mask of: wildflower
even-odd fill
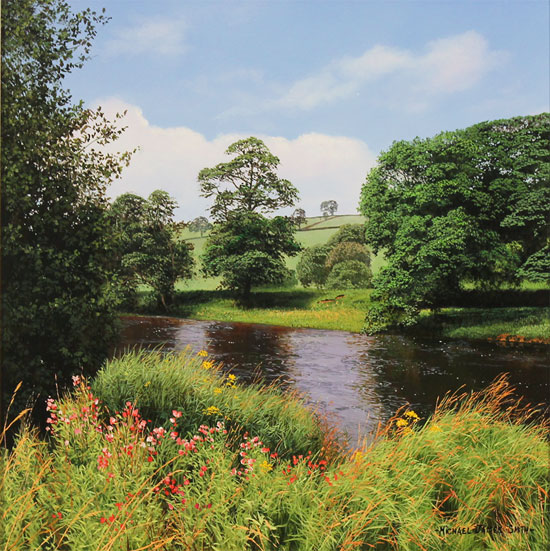
[[[203,357],[207,357],[208,355],[207,351],[203,350],[202,350],[198,352],[197,355]]]
[[[215,393],[213,394],[221,394],[223,392],[222,388],[218,387],[216,387],[213,392]]]
[[[397,427],[402,428],[402,427],[406,427],[408,424],[408,422],[404,419],[398,419],[396,422]]]
[[[405,416],[414,419],[415,421],[420,419],[419,418],[419,417],[414,411],[410,410],[405,413]]]
[[[266,473],[272,470],[273,469],[273,465],[265,460],[260,464],[260,468],[263,473]]]
[[[172,413],[172,414],[174,418],[178,418],[182,417],[182,412],[181,412],[177,410],[173,410]]]
[[[214,362],[212,361],[203,361],[202,363],[202,367],[207,370],[213,368],[214,364]]]
[[[77,376],[72,376],[72,378],[73,386],[76,387],[80,385],[81,381],[81,380],[80,376],[76,375]]]
[[[214,415],[222,413],[221,412],[219,408],[215,406],[210,406],[204,410],[203,409],[203,413],[205,413],[210,416],[210,415]]]
[[[144,387],[148,387],[151,383],[151,381],[147,381],[144,385]]]
[[[430,426],[429,431],[434,432],[440,432],[443,430],[436,424],[432,424],[434,425]]]

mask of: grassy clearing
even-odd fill
[[[253,293],[250,307],[245,309],[238,306],[228,292],[220,291],[194,291],[184,292],[179,295],[177,305],[173,310],[174,314],[183,317],[202,320],[235,321],[276,325],[291,327],[303,327],[360,332],[362,328],[371,290],[320,290],[296,288],[292,289],[276,289],[264,289]],[[320,302],[333,299],[342,294],[342,298],[328,302]]]
[[[340,551],[344,550],[413,551],[469,551],[474,548],[507,551],[543,549],[548,533],[548,426],[529,424],[528,413],[509,406],[509,389],[502,379],[481,394],[445,400],[423,425],[412,411],[402,411],[372,442],[351,454],[327,456],[322,446],[300,453],[277,454],[263,440],[264,422],[256,422],[257,434],[228,429],[223,411],[231,400],[214,390],[228,381],[202,364],[205,359],[173,356],[166,360],[181,373],[178,395],[162,385],[149,393],[161,417],[169,419],[163,427],[148,422],[131,398],[144,399],[144,395],[130,392],[119,413],[108,409],[100,399],[107,388],[96,387],[100,396],[77,379],[74,393],[57,402],[49,401],[51,436],[44,441],[33,429],[23,428],[12,450],[1,449],[0,510],[1,520],[0,543],[1,549],[96,550],[162,549],[195,551],[218,550]],[[157,354],[145,369],[135,356],[105,368],[103,378],[114,368],[118,376],[140,384],[147,375],[169,386],[175,382]],[[274,390],[250,389],[247,399],[255,401],[256,415],[262,416],[266,398],[274,397],[267,410],[280,399]],[[206,392],[205,376],[211,379],[210,416],[192,396]],[[316,424],[313,415],[295,402],[292,408],[303,412],[295,419],[296,427]],[[245,391],[237,385],[226,388],[236,395]]]
[[[515,308],[454,308],[444,309],[435,315],[427,313],[423,316],[417,329],[423,331],[436,332],[443,336],[453,338],[484,339],[494,339],[504,334],[522,337],[529,340],[541,339],[550,341],[550,308],[530,307],[519,307]]]

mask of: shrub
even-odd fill
[[[355,260],[349,260],[334,265],[326,281],[326,287],[330,289],[363,288],[369,287],[371,283],[372,275],[370,268],[362,262]]]
[[[361,224],[345,224],[340,227],[340,229],[328,240],[327,245],[332,248],[341,243],[346,242],[353,242],[361,244],[366,244],[365,233],[365,226]]]
[[[314,284],[317,288],[321,288],[324,284],[329,271],[325,265],[328,253],[330,249],[326,246],[322,245],[317,245],[306,249],[302,254],[296,269],[297,278],[304,287],[308,287]]]
[[[325,264],[329,271],[337,264],[342,262],[354,260],[358,261],[370,267],[370,257],[368,249],[363,245],[356,242],[340,242],[330,252],[327,257]]]

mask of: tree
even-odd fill
[[[299,209],[295,209],[291,217],[294,222],[299,229],[305,222],[306,220],[306,213],[304,209],[298,208]]]
[[[101,152],[100,148],[116,139],[123,130],[107,120],[101,110],[86,110],[81,103],[73,105],[70,93],[62,87],[64,77],[87,60],[96,25],[106,23],[106,18],[88,9],[72,14],[69,4],[62,0],[2,0],[2,145],[1,152],[2,174],[2,336],[4,393],[9,396],[19,380],[24,382],[17,407],[31,396],[44,398],[55,391],[57,381],[62,390],[70,375],[82,369],[92,372],[105,358],[108,346],[115,334],[114,302],[109,292],[111,277],[109,258],[112,247],[105,194],[106,186],[120,174],[130,155],[112,155]]]
[[[326,259],[325,265],[329,271],[337,264],[342,262],[351,260],[358,261],[368,266],[370,265],[370,257],[368,249],[363,245],[356,242],[341,242],[334,246],[330,251]]]
[[[176,281],[181,278],[191,277],[193,270],[192,245],[179,239],[180,224],[175,223],[173,217],[177,204],[165,191],[157,190],[152,192],[147,200],[130,193],[119,196],[113,203],[110,212],[117,230],[118,244],[118,274],[125,298],[132,297],[139,283],[151,285],[158,301],[166,309],[173,299]]]
[[[205,231],[212,229],[212,225],[206,217],[201,216],[196,218],[189,223],[189,229],[193,232],[200,232],[202,238]]]
[[[262,141],[254,137],[236,142],[229,146],[225,154],[236,156],[228,162],[201,170],[198,176],[202,197],[216,197],[209,212],[216,224],[209,235],[203,260],[203,272],[210,276],[222,276],[222,285],[235,291],[245,303],[249,300],[251,287],[258,284],[279,283],[288,277],[289,273],[285,266],[284,255],[294,256],[301,248],[294,236],[295,224],[291,218],[279,216],[269,219],[262,215],[279,208],[292,206],[298,197],[298,192],[288,180],[280,179],[275,172],[280,160],[271,153]]]
[[[371,269],[363,262],[356,260],[347,260],[334,265],[326,280],[326,288],[332,289],[366,288],[370,286],[372,277]]]
[[[329,272],[329,270],[326,265],[327,255],[331,249],[325,245],[317,245],[305,249],[302,254],[297,265],[296,271],[296,275],[299,281],[304,287],[308,287],[313,284],[318,288],[323,287]]]
[[[375,329],[394,322],[413,323],[420,308],[436,306],[459,292],[462,284],[468,281],[484,285],[497,285],[502,281],[515,282],[530,269],[544,269],[548,262],[545,258],[549,251],[547,230],[550,219],[550,188],[548,179],[550,114],[545,114],[481,123],[464,130],[443,133],[429,139],[397,142],[378,158],[378,166],[371,170],[362,190],[360,211],[367,217],[366,238],[375,251],[384,250],[388,264],[376,277],[373,298],[380,302],[369,314],[368,323]]]
[[[338,206],[337,202],[333,200],[328,200],[330,201],[325,201],[321,203],[320,208],[323,215],[324,216],[333,216],[336,212],[338,208]]]
[[[333,247],[341,243],[348,242],[353,242],[364,245],[366,244],[365,230],[365,226],[361,224],[343,224],[336,233],[331,236],[327,243],[328,246]]]

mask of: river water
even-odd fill
[[[261,380],[267,383],[278,381],[285,387],[293,388],[305,394],[309,402],[325,413],[349,434],[351,444],[375,430],[379,422],[384,422],[406,403],[424,418],[433,411],[436,401],[448,391],[482,389],[501,373],[509,373],[509,379],[519,396],[532,404],[550,405],[550,358],[548,346],[504,346],[495,343],[458,340],[439,340],[386,335],[372,337],[344,332],[312,329],[299,329],[255,324],[186,320],[163,317],[139,317],[127,316],[122,318],[123,328],[117,354],[129,348],[155,348],[161,346],[166,350],[183,350],[188,344],[197,351],[205,348],[212,359],[223,363],[223,369],[236,375],[244,382]]]

